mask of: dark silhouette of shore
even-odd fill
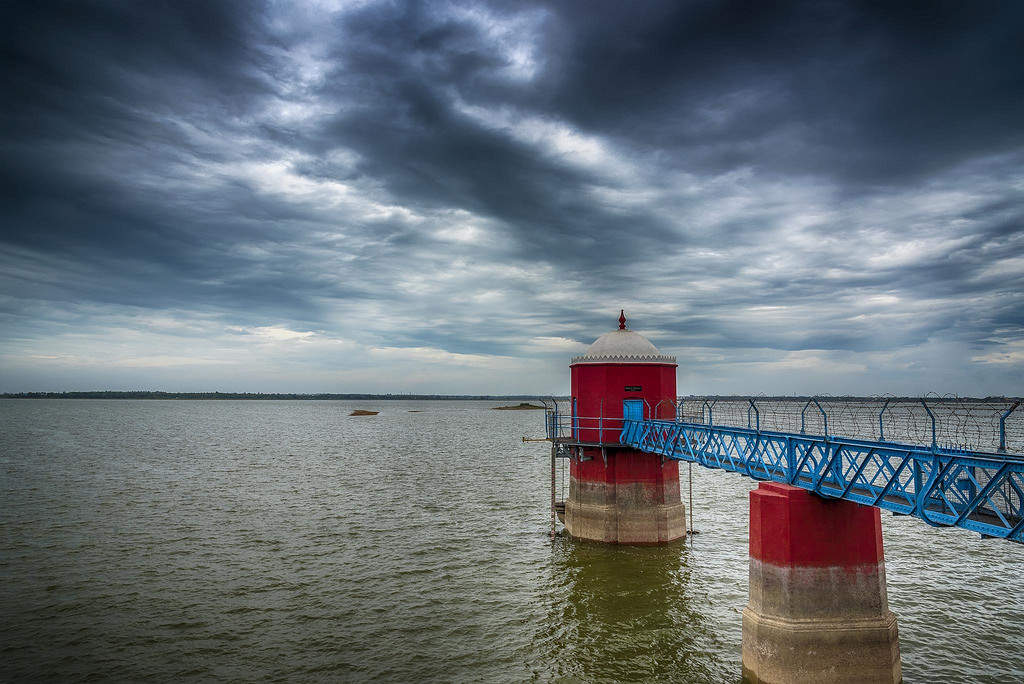
[[[434,394],[381,394],[359,393],[245,393],[223,392],[172,392],[150,391],[106,391],[37,392],[1,393],[0,398],[37,399],[146,399],[169,400],[415,400],[512,400],[537,399],[537,395],[456,395]]]

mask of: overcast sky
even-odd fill
[[[679,393],[894,393],[1024,394],[1024,2],[827,3],[690,2],[356,3],[76,2],[5,3],[0,12],[0,146],[0,391],[94,389],[372,392],[567,393],[569,358],[616,324],[619,309],[664,352],[679,356]]]

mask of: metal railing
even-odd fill
[[[872,397],[842,397],[690,396],[644,405],[644,416],[687,422],[859,439],[927,444],[942,448],[998,453],[1024,453],[1024,409],[1020,398],[969,398],[930,395],[918,398],[884,396]],[[578,416],[572,399],[545,399],[548,438],[578,438],[583,434],[595,442],[615,442],[622,418],[622,407],[600,404],[597,416]]]
[[[578,416],[577,403],[572,399],[558,399],[550,397],[541,400],[545,407],[545,437],[550,440],[571,441],[589,444],[618,444],[623,424],[622,407],[621,402],[614,406],[600,400],[596,416]],[[645,400],[642,400],[644,417],[672,418],[676,416],[676,402],[661,402],[653,406]]]
[[[1024,456],[963,451],[938,447],[935,439],[927,446],[877,440],[862,440],[831,435],[826,427],[821,435],[768,430],[760,426],[744,427],[662,420],[625,420],[620,442],[639,450],[716,469],[739,473],[755,479],[774,481],[808,489],[825,498],[843,499],[917,517],[934,526],[957,526],[993,537],[1024,543]],[[829,417],[823,407],[818,407],[823,425]],[[754,422],[760,423],[755,410]]]
[[[1024,542],[1024,410],[1019,398],[966,398],[930,395],[922,398],[892,397],[781,397],[691,396],[644,405],[644,420],[623,420],[621,406],[607,408],[601,403],[598,417],[578,417],[574,400],[547,399],[545,415],[548,439],[581,443],[620,443],[666,457],[805,488],[827,498],[843,499],[917,517],[934,526],[957,526],[989,536]]]
[[[623,426],[621,407],[619,407],[619,415],[615,417],[603,415],[603,402],[600,406],[598,416],[577,416],[575,403],[571,400],[549,398],[542,400],[545,406],[545,436],[551,440],[599,444],[608,443],[617,443]]]

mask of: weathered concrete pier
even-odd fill
[[[888,609],[885,579],[885,567],[879,510],[849,502],[825,500],[801,488],[775,483],[763,483],[750,493],[749,578],[749,600],[742,617],[742,672],[746,681],[773,684],[795,682],[901,682],[901,665],[896,618]]]

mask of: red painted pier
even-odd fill
[[[826,500],[800,488],[778,483],[762,483],[750,493],[749,600],[742,617],[742,663],[744,680],[755,682],[901,682],[901,665],[896,618],[888,609],[880,510],[841,500]]]

